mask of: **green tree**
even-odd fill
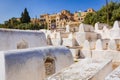
[[[95,13],[88,13],[85,18],[84,22],[85,24],[89,24],[94,25],[97,21],[97,14]]]
[[[112,1],[108,3],[108,6],[103,6],[101,9],[96,12],[96,14],[94,13],[88,13],[85,18],[84,21],[84,23],[94,25],[96,22],[107,23],[107,17],[108,15],[109,23],[108,24],[112,26],[115,20],[120,20],[120,2],[112,2]],[[107,10],[108,7],[108,12]]]
[[[0,28],[4,28],[5,27],[4,24],[0,24]]]
[[[20,21],[19,21],[14,17],[10,19],[9,20],[4,22],[4,26],[5,28],[9,28],[13,29],[18,25],[20,24]]]
[[[27,7],[26,9],[25,7],[24,12],[22,12],[20,20],[21,20],[21,23],[29,23],[30,22],[30,18],[29,14],[27,10]]]

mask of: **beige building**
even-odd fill
[[[71,12],[67,10],[63,10],[59,13],[53,14],[46,14],[40,15],[40,23],[46,23],[48,27],[48,29],[62,28],[66,28],[64,27],[68,24],[71,26],[77,26],[82,22],[83,22],[85,17],[87,13],[92,12],[96,12],[91,8],[88,9],[88,10],[84,12],[80,12],[70,13]]]
[[[74,15],[74,20],[79,22],[83,22],[85,17],[87,14],[87,13],[96,12],[91,8],[89,8],[89,9],[83,12],[75,12]]]

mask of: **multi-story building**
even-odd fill
[[[91,8],[89,8],[89,9],[83,12],[78,11],[80,12],[75,12],[74,15],[74,20],[76,21],[83,22],[85,17],[87,14],[88,13],[96,12]]]
[[[59,28],[60,27],[64,27],[70,20],[71,22],[73,18],[71,17],[74,15],[69,12],[71,11],[63,10],[59,13],[55,14],[44,14],[40,16],[40,20],[44,20],[44,22],[46,22],[49,29]]]
[[[71,12],[67,10],[63,10],[59,13],[53,14],[46,14],[40,15],[40,23],[46,23],[48,27],[48,29],[62,28],[66,28],[65,27],[67,24],[77,26],[82,22],[83,22],[85,17],[87,14],[87,13],[94,12],[96,12],[91,8],[86,11],[82,12],[75,12],[74,14],[70,13]]]

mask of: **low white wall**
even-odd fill
[[[63,37],[62,42],[63,40],[62,45],[72,47],[73,45],[74,47],[76,43],[75,39],[70,39],[72,38],[68,39],[70,38],[64,38]]]
[[[62,45],[62,40],[58,38],[51,38],[51,42],[53,46],[58,46]]]
[[[80,50],[80,56],[83,58],[92,58],[92,51],[90,50]]]
[[[76,59],[80,57],[79,53],[79,49],[73,49],[71,48],[70,50],[74,59]]]
[[[30,31],[20,30],[16,30],[10,29],[12,30],[6,29],[0,29],[0,37],[1,35],[0,42],[0,51],[17,49],[17,45],[22,43],[27,46],[27,48],[33,47],[37,47],[46,46],[47,44],[46,38],[44,33],[39,31]]]
[[[120,65],[119,67],[112,71],[105,79],[106,80],[120,80]]]
[[[92,58],[97,59],[112,59],[113,62],[120,62],[120,51],[110,50],[93,50],[92,53]]]
[[[85,39],[86,40],[95,41],[101,37],[96,33],[94,32],[76,32],[75,34],[75,38],[78,44],[83,47]]]
[[[81,60],[78,62],[63,70],[47,78],[46,80],[104,80],[105,76],[109,74],[108,73],[112,71],[112,69],[111,60],[102,60],[98,59],[100,60],[96,59],[98,60],[90,59],[84,59],[82,60]]]
[[[5,80],[5,61],[3,52],[0,52],[0,80]]]
[[[97,73],[96,72],[95,76],[94,76],[89,80],[104,80],[107,75],[111,72],[112,72],[113,68],[112,70],[112,62],[110,61],[104,65],[103,66],[101,70]]]
[[[0,52],[0,54],[4,54],[4,57],[3,55],[1,59],[0,57],[0,61],[5,60],[5,61],[4,65],[2,62],[3,67],[5,65],[5,70],[4,68],[0,68],[0,70],[2,74],[0,74],[0,80],[42,80],[44,79],[46,75],[45,74],[45,61],[47,57],[50,57],[54,59],[55,63],[55,72],[57,72],[66,67],[70,66],[73,62],[73,58],[71,53],[69,49],[65,47],[61,46],[63,47],[45,47],[35,48],[19,50],[14,50],[10,51]],[[4,75],[4,69],[6,72]],[[3,78],[6,77],[6,79]]]

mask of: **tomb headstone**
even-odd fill
[[[76,32],[75,34],[75,38],[79,46],[83,47],[84,42],[86,39],[86,33],[84,32]]]
[[[119,22],[117,21],[115,21],[112,29],[115,30],[120,29],[119,24]]]
[[[73,34],[71,32],[68,37],[69,39],[73,39]]]
[[[85,32],[84,28],[84,24],[82,22],[79,27],[79,32]]]
[[[109,39],[102,39],[103,50],[107,50],[108,48]]]
[[[114,39],[110,40],[110,42],[108,44],[108,49],[111,50],[116,50],[117,48],[116,43]]]
[[[103,28],[102,35],[102,39],[110,39],[110,34],[109,30],[105,25]]]
[[[69,47],[75,46],[76,43],[74,37],[72,33],[70,33],[68,37],[69,38],[62,38],[62,42],[63,40],[62,45],[67,46],[71,46]]]
[[[97,32],[99,30],[98,25],[99,27],[99,22],[95,23],[95,31]]]
[[[104,26],[103,29],[104,31],[108,30],[107,26]]]
[[[62,42],[60,32],[56,32],[55,31],[54,36],[55,37],[51,38],[52,45],[58,46],[56,45],[61,45]]]
[[[90,48],[91,50],[95,50],[95,43],[96,42],[92,41],[90,43]]]
[[[70,32],[70,26],[68,25],[66,25],[66,32]]]
[[[115,21],[113,27],[110,31],[110,38],[113,39],[120,39],[120,33],[119,22],[117,21]]]
[[[90,44],[88,40],[85,40],[83,47],[83,50],[90,50]]]
[[[102,50],[103,49],[102,44],[102,42],[99,38],[96,42],[96,50]]]
[[[81,23],[79,27],[79,32],[93,32],[94,30],[93,26]]]

